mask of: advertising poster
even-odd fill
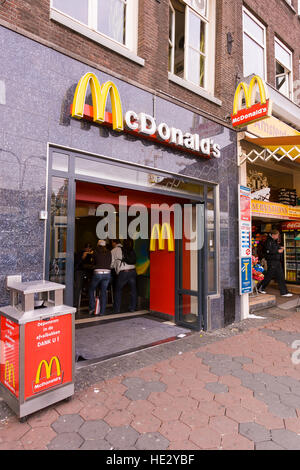
[[[243,186],[239,186],[239,245],[240,267],[240,295],[252,293],[252,245],[251,241],[252,237],[251,208],[251,189]]]
[[[27,323],[25,326],[25,400],[37,394],[72,381],[72,314],[49,318],[49,320],[43,320]]]
[[[19,396],[19,325],[1,315],[0,334],[0,382],[13,394],[17,397]]]

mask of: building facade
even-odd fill
[[[22,274],[23,280],[48,278],[66,284],[66,303],[74,303],[74,282],[75,254],[89,238],[79,240],[82,220],[88,216],[96,218],[98,205],[103,202],[117,204],[115,195],[126,195],[133,204],[142,203],[147,207],[156,202],[187,204],[204,207],[200,213],[191,209],[190,224],[199,227],[197,237],[203,241],[196,253],[187,254],[177,241],[175,252],[151,253],[148,281],[141,282],[141,290],[148,289],[147,306],[150,310],[196,328],[215,329],[244,316],[248,306],[239,295],[238,205],[237,192],[239,182],[244,184],[245,169],[238,166],[238,133],[231,126],[230,118],[234,93],[238,82],[252,73],[261,74],[278,96],[288,100],[289,108],[279,103],[276,109],[288,109],[289,125],[297,129],[293,117],[299,111],[292,84],[299,79],[299,21],[296,3],[279,0],[268,2],[268,18],[261,2],[206,0],[115,0],[111,2],[96,0],[59,0],[35,1],[7,0],[0,3],[0,48],[1,60],[0,83],[0,188],[1,194],[0,305],[9,302],[4,280],[8,274]],[[71,109],[77,84],[87,73],[101,84],[111,82],[117,88],[122,104],[122,113],[133,111],[128,129],[113,130],[105,118],[103,125],[89,120],[84,107],[83,119],[74,119]],[[152,140],[147,129],[151,116],[161,128],[165,138]],[[142,128],[136,117],[142,114],[149,119],[142,136],[130,131]],[[167,145],[167,134],[169,129],[182,130],[182,137],[175,136],[173,146]],[[165,285],[158,284],[161,265],[166,268]],[[95,102],[87,91],[86,105],[95,107]],[[113,117],[114,110],[108,99],[107,110]],[[96,231],[85,225],[85,234],[90,231]],[[253,58],[254,45],[257,49]]]

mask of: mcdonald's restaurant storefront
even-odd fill
[[[97,244],[101,227],[108,227],[109,249],[112,238],[122,238],[124,233],[144,233],[143,237],[133,236],[136,255],[137,311],[128,313],[130,291],[124,288],[120,315],[130,318],[146,313],[189,330],[215,329],[240,319],[239,275],[238,271],[237,196],[238,178],[236,133],[212,119],[179,106],[166,99],[88,66],[2,27],[0,31],[6,46],[3,56],[3,64],[15,63],[13,75],[4,65],[3,80],[6,95],[2,97],[1,134],[0,215],[3,239],[1,246],[1,276],[0,305],[9,303],[4,279],[10,274],[22,274],[23,281],[44,278],[66,285],[64,302],[77,308],[76,321],[78,328],[108,323],[111,319],[117,327],[119,316],[112,319],[113,289],[107,290],[107,318],[97,319],[89,314],[88,275],[78,282],[78,259],[88,243],[93,251]],[[14,57],[19,49],[28,66],[26,75]],[[14,116],[13,121],[3,119],[3,115]],[[28,91],[18,94],[16,89]]]

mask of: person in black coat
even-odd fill
[[[293,295],[287,291],[284,274],[281,262],[281,256],[284,252],[284,248],[279,245],[279,230],[272,230],[267,239],[265,243],[264,252],[268,267],[264,280],[261,283],[257,291],[262,294],[266,294],[265,289],[268,285],[272,279],[275,279],[279,286],[281,296],[289,297]]]

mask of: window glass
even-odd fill
[[[263,48],[256,43],[250,38],[246,35],[244,35],[244,75],[247,76],[254,74],[258,75],[263,78],[265,78],[265,53]]]
[[[125,45],[126,15],[126,0],[98,0],[98,30],[102,33],[119,42]]]
[[[279,44],[280,43],[275,42],[275,58],[283,65],[290,70],[291,70],[291,53],[290,53]]]
[[[89,0],[53,0],[53,7],[65,13],[75,19],[85,24],[88,24],[88,10]]]
[[[55,170],[68,172],[68,162],[69,156],[66,154],[59,153],[57,152],[53,152],[52,155],[52,169]]]
[[[261,76],[264,80],[266,78],[265,59],[265,28],[257,21],[253,18],[245,10],[243,15],[244,21],[243,46],[244,68],[244,76],[248,76],[254,74]]]

